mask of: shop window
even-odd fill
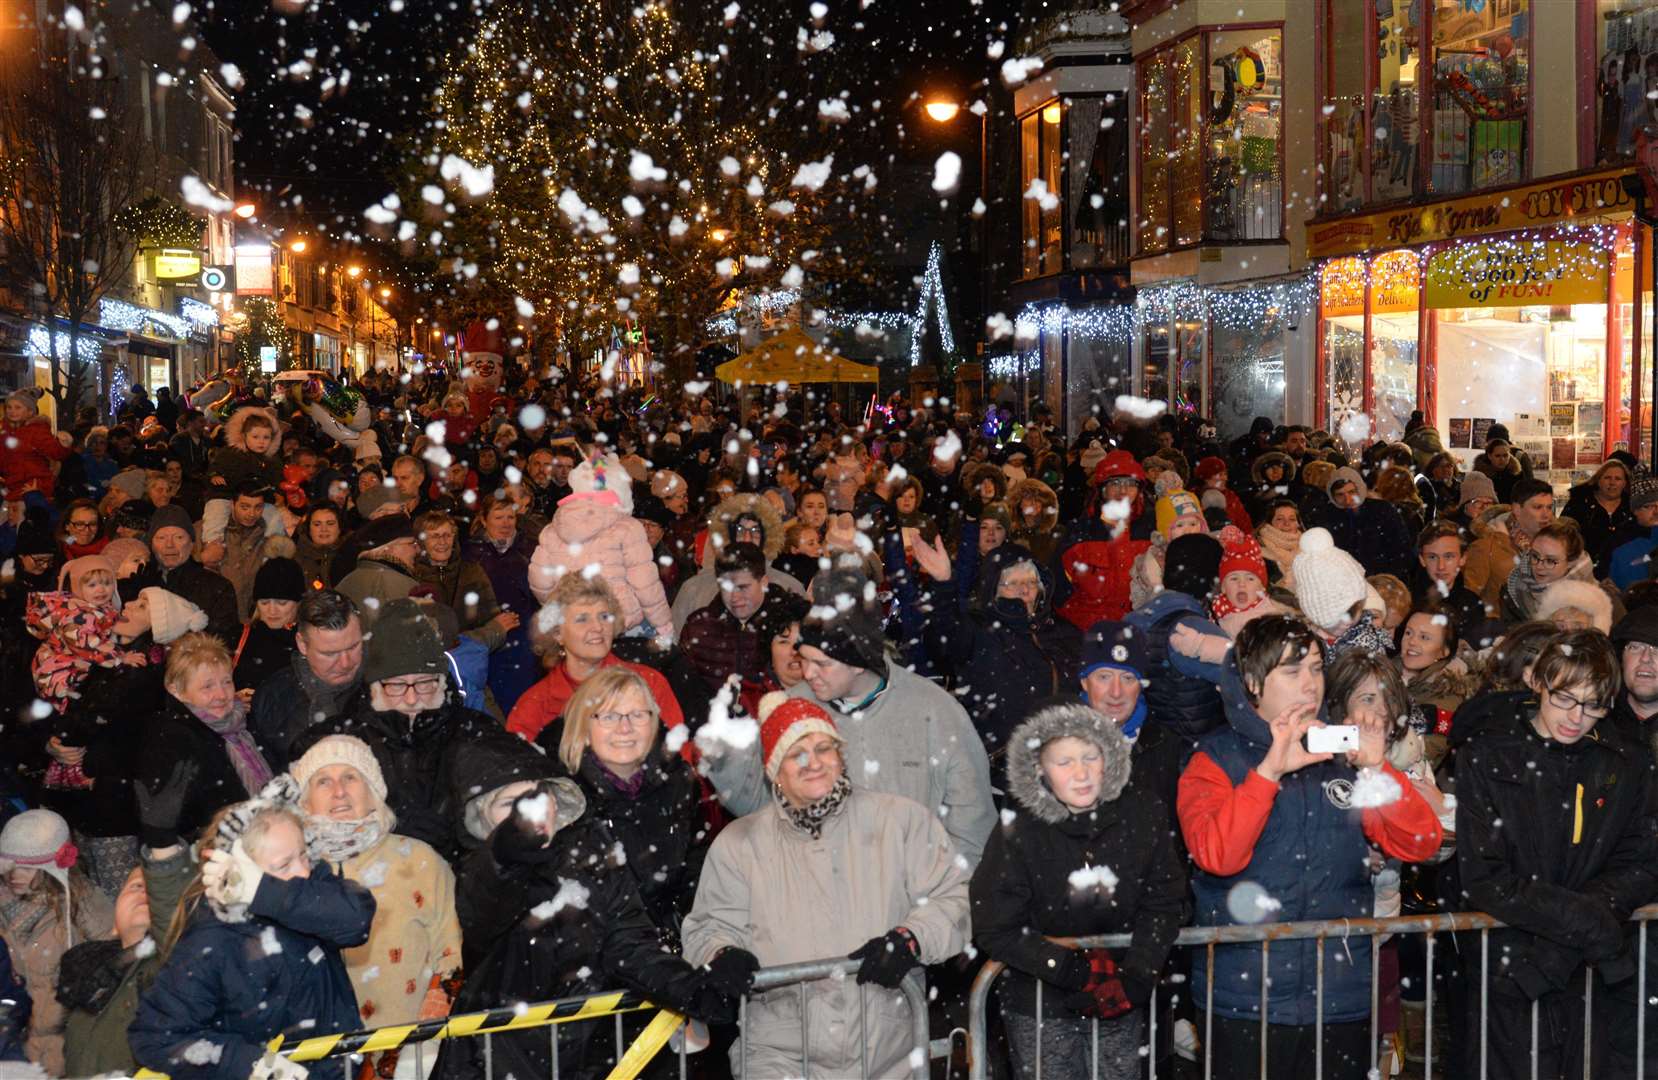
[[[1376,7],[1376,57],[1374,82],[1369,89],[1373,140],[1370,173],[1372,198],[1376,201],[1387,201],[1411,196],[1419,191],[1418,157],[1421,151],[1419,72],[1424,29],[1422,22],[1422,3],[1417,0],[1378,0]]]
[[[1324,57],[1326,97],[1322,113],[1325,153],[1323,178],[1324,212],[1338,212],[1356,208],[1363,203],[1368,154],[1372,141],[1365,124],[1365,64],[1352,62],[1350,58],[1363,57],[1368,46],[1367,13],[1374,0],[1329,0],[1326,21],[1328,46]]]
[[[1142,396],[1149,400],[1168,402],[1171,412],[1207,415],[1207,397],[1205,356],[1208,315],[1201,291],[1189,285],[1175,285],[1162,288],[1141,293],[1142,352]]]
[[[1130,212],[1127,185],[1128,139],[1128,98],[1110,93],[1105,96],[1071,99],[1067,109],[1070,145],[1067,193],[1070,227],[1070,266],[1078,269],[1126,264],[1129,253],[1129,228]]]
[[[1203,158],[1200,74],[1200,39],[1194,35],[1143,60],[1140,72],[1140,179],[1139,252],[1148,254],[1199,243],[1202,228]]]
[[[1371,261],[1369,272],[1369,300],[1371,315],[1370,359],[1373,384],[1373,416],[1375,437],[1392,440],[1401,438],[1412,411],[1418,407],[1417,399],[1419,351],[1419,260],[1416,252],[1404,250],[1382,253]]]
[[[1338,431],[1349,417],[1364,412],[1365,361],[1364,356],[1364,321],[1366,269],[1362,258],[1350,257],[1330,260],[1322,268],[1320,286],[1320,312],[1324,338],[1319,344],[1326,368],[1325,384],[1327,392],[1324,411],[1330,431]]]
[[[1598,63],[1596,85],[1596,162],[1617,163],[1634,159],[1637,139],[1643,128],[1658,121],[1658,99],[1649,95],[1658,90],[1658,0],[1595,0],[1593,5]]]
[[[1276,240],[1282,237],[1283,184],[1281,175],[1283,102],[1282,32],[1274,29],[1214,32],[1208,33],[1208,157],[1205,164],[1207,224],[1207,240]]]
[[[1462,192],[1517,182],[1525,178],[1529,71],[1529,0],[1489,0],[1477,10],[1459,0],[1435,0],[1433,138],[1430,183],[1434,192]]]
[[[1455,193],[1519,182],[1527,177],[1531,37],[1530,0],[1485,0],[1477,5],[1460,0],[1325,0],[1323,126],[1323,213],[1351,209],[1363,202],[1390,202],[1431,192]],[[1658,5],[1658,0],[1596,0],[1603,3]],[[1366,63],[1365,48],[1374,48],[1374,61]]]
[[[1247,291],[1236,295],[1219,294],[1212,304],[1211,346],[1214,371],[1214,405],[1213,418],[1221,437],[1228,440],[1246,434],[1255,416],[1279,417],[1285,416],[1285,361],[1288,314],[1271,303],[1251,303]]]
[[[1437,376],[1443,397],[1437,421],[1449,447],[1477,452],[1481,420],[1505,419],[1518,445],[1531,456],[1538,471],[1560,489],[1584,478],[1605,459],[1608,378],[1626,371],[1630,334],[1619,325],[1618,285],[1610,279],[1611,261],[1604,236],[1565,233],[1557,238],[1462,244],[1434,256],[1425,274],[1423,297],[1433,310]],[[1518,278],[1529,282],[1522,288],[1494,286],[1490,282]]]
[[[1020,124],[1021,139],[1024,270],[1026,277],[1042,276],[1062,270],[1063,240],[1062,136],[1065,105],[1054,100],[1022,118]]]

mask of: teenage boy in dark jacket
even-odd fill
[[[1466,904],[1508,924],[1491,935],[1487,999],[1471,996],[1470,1031],[1484,1019],[1490,1077],[1583,1075],[1584,965],[1597,966],[1597,1000],[1624,993],[1635,970],[1623,930],[1632,911],[1658,893],[1658,848],[1648,810],[1653,762],[1645,748],[1632,744],[1611,724],[1601,725],[1619,694],[1620,666],[1604,634],[1581,630],[1551,641],[1539,655],[1530,675],[1535,697],[1521,698],[1469,740],[1458,754],[1457,859]],[[1594,1061],[1594,1075],[1634,1075],[1618,1070]],[[1535,1072],[1530,1053],[1533,1038],[1538,1051]]]

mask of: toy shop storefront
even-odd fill
[[[1621,183],[1626,170],[1605,171],[1308,225],[1309,256],[1319,260],[1316,423],[1348,438],[1399,438],[1416,408],[1466,468],[1483,448],[1491,424],[1501,423],[1557,486],[1573,483],[1589,474],[1614,450],[1627,449],[1642,457],[1652,426],[1651,230],[1633,220],[1633,203]]]

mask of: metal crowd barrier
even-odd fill
[[[624,1037],[622,1014],[656,1008],[642,993],[617,991],[456,1015],[410,1024],[310,1037],[291,1043],[278,1036],[267,1048],[302,1063],[338,1059],[344,1080],[353,1080],[356,1070],[355,1056],[395,1049],[413,1052],[417,1076],[426,1076],[425,1049],[427,1042],[453,1038],[482,1037],[485,1080],[494,1080],[493,1035],[546,1026],[549,1030],[550,1080],[559,1080],[558,1025],[614,1018],[615,1064],[608,1080],[631,1080],[685,1021],[681,1015],[663,1009],[629,1048]],[[762,969],[755,974],[754,993],[795,985],[800,987],[802,1052],[801,1076],[810,1075],[809,983],[856,976],[862,962],[843,959],[828,959]],[[948,1056],[948,1039],[935,1047],[930,1042],[926,993],[909,979],[900,987],[910,1012],[914,1039],[910,1062],[912,1080],[928,1080],[930,1055]],[[747,995],[739,1002],[739,1080],[747,1076]],[[688,1071],[686,1041],[681,1037],[677,1053],[680,1080],[686,1080]],[[861,1031],[867,1017],[868,988],[858,985]],[[167,1080],[166,1074],[140,1068],[136,1080]],[[862,1076],[868,1077],[867,1040],[863,1040]]]
[[[1323,1078],[1324,939],[1423,934],[1426,960],[1425,989],[1424,1057],[1420,1076],[1433,1080],[1433,1048],[1435,933],[1457,931],[1479,931],[1479,1080],[1488,1077],[1487,992],[1489,981],[1489,931],[1506,927],[1493,917],[1478,912],[1368,919],[1344,919],[1264,924],[1182,928],[1174,947],[1204,947],[1207,952],[1207,982],[1203,999],[1203,1077],[1208,1080],[1216,1076],[1213,1058],[1213,998],[1216,946],[1235,944],[1261,944],[1259,1078],[1268,1080],[1267,1016],[1270,948],[1273,941],[1317,939],[1320,943],[1315,974],[1315,1080]],[[989,1074],[988,1003],[993,984],[1006,968],[1001,962],[988,961],[974,981],[969,1002],[969,1080],[987,1080]],[[1658,917],[1658,903],[1637,910],[1630,920],[1639,923],[1636,979],[1636,1080],[1645,1080],[1646,1010],[1647,1002],[1646,953],[1648,921]],[[1377,1076],[1380,1035],[1380,947],[1371,948],[1371,1001],[1370,1076]],[[1056,943],[1081,948],[1127,948],[1131,942],[1131,933],[1052,940]],[[1583,1080],[1591,1080],[1590,1048],[1593,968],[1585,971]],[[1157,992],[1155,986],[1148,1007],[1149,1079],[1157,1080]],[[1035,1076],[1040,1080],[1043,984],[1037,980]],[[1538,1077],[1538,1005],[1533,1001],[1531,1012],[1531,1077]],[[1098,1019],[1091,1024],[1092,1053],[1091,1076],[1098,1080]],[[1237,1076],[1240,1062],[1229,1062],[1224,1075]]]

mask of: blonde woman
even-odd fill
[[[543,731],[564,715],[576,689],[597,672],[615,667],[633,671],[648,683],[660,717],[671,727],[685,723],[680,705],[666,678],[654,669],[622,660],[611,649],[622,624],[622,606],[605,579],[570,573],[559,579],[544,607],[530,621],[529,633],[548,663],[549,671],[520,697],[508,716],[507,729],[534,743]],[[556,729],[548,738],[557,746],[561,738]]]
[[[602,822],[621,845],[645,907],[666,942],[677,944],[679,923],[689,911],[712,833],[699,777],[685,759],[668,748],[658,706],[646,680],[625,666],[604,668],[580,686],[565,709],[563,730],[556,751],[560,762],[584,792],[590,818]]]
[[[152,789],[163,785],[179,761],[196,761],[200,770],[177,824],[181,835],[193,836],[221,809],[257,794],[273,774],[247,729],[247,703],[236,694],[231,656],[219,638],[200,632],[185,634],[169,647],[164,682],[168,695],[163,713],[154,721],[142,744],[134,772],[134,781]]]

